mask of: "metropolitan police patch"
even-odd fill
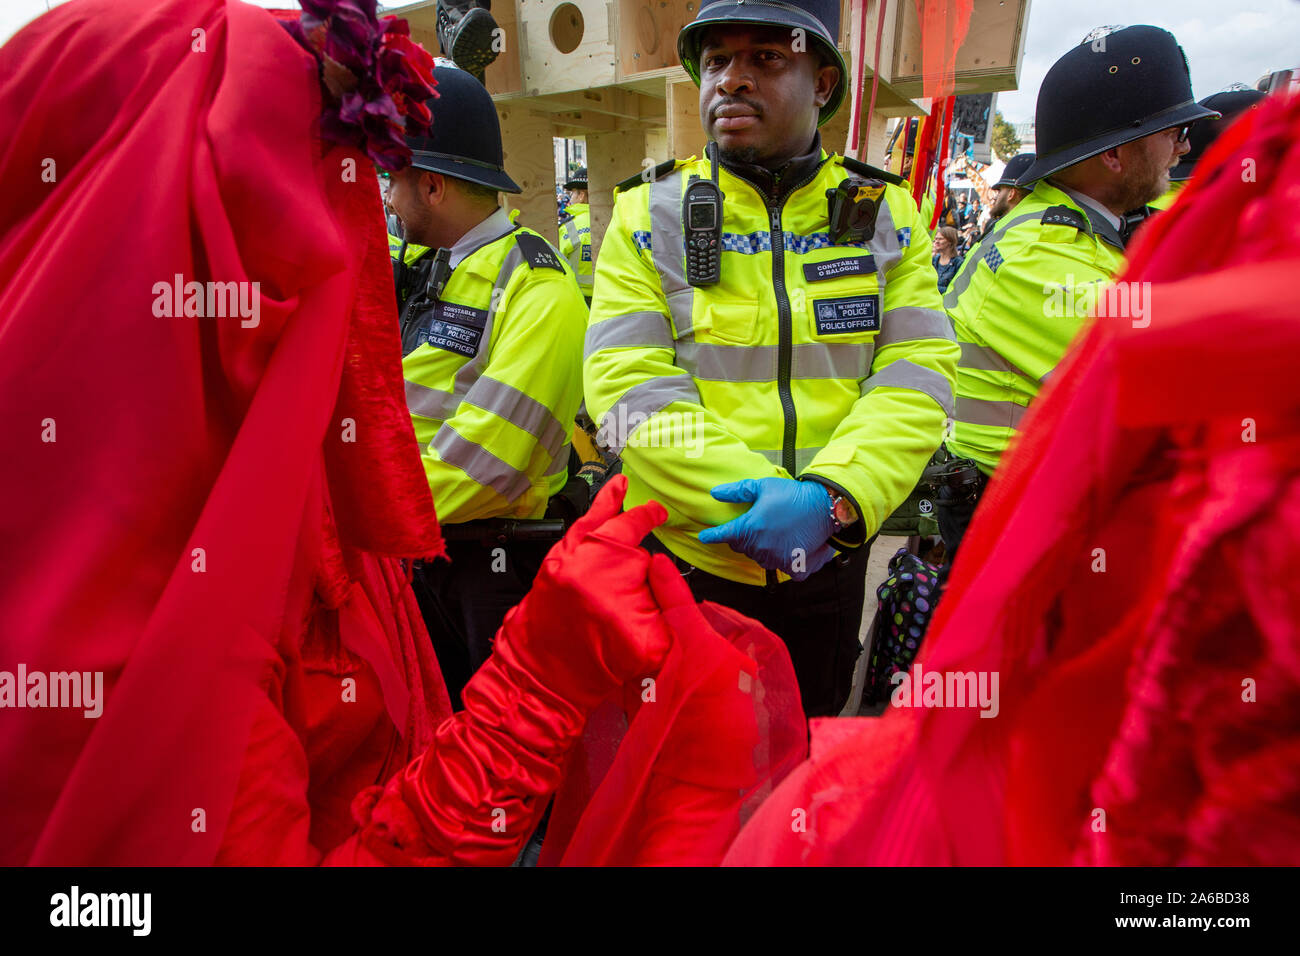
[[[813,306],[817,335],[828,335],[870,332],[878,332],[881,327],[879,311],[879,295],[863,295],[843,298],[814,300]]]
[[[472,359],[478,352],[487,318],[487,311],[448,302],[439,302],[428,312],[428,317],[419,332],[419,341],[432,347],[456,353]]]

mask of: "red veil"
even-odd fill
[[[364,152],[322,145],[314,130],[322,109],[316,63],[267,11],[230,0],[79,0],[42,16],[0,49],[0,278],[0,429],[9,459],[0,474],[0,670],[104,672],[104,715],[87,720],[80,709],[12,709],[0,722],[0,863],[207,863],[216,859],[234,805],[246,843],[222,848],[223,858],[311,862],[351,827],[347,801],[422,750],[449,707],[398,556],[434,555],[442,546],[402,395],[389,270],[376,183]],[[167,317],[156,289],[183,280],[260,283],[259,319]],[[337,717],[347,679],[354,681],[356,717]]]
[[[1300,264],[1295,168],[1300,162],[1300,97],[1272,96],[1220,137],[1179,202],[1142,228],[1122,281],[1145,303],[1145,314],[1095,319],[1037,401],[978,512],[919,660],[925,671],[999,674],[999,716],[983,719],[977,709],[890,709],[883,718],[815,724],[811,759],[791,775],[749,823],[729,852],[728,863],[1017,864],[1294,864],[1300,860],[1300,552],[1300,403],[1294,383],[1300,345],[1294,287]],[[793,812],[808,814],[804,831],[790,827]]]

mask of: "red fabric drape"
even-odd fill
[[[812,755],[755,815],[728,854],[727,863],[1060,864],[1294,863],[1300,855],[1300,598],[1294,582],[1300,544],[1300,408],[1290,382],[1300,350],[1300,331],[1290,293],[1299,263],[1292,169],[1300,156],[1300,97],[1272,98],[1222,136],[1198,169],[1183,203],[1156,218],[1138,239],[1122,282],[1152,284],[1144,315],[1095,320],[1050,379],[983,500],[919,659],[926,671],[998,674],[1001,706],[995,719],[971,709],[894,709],[855,728],[815,726]],[[809,808],[807,833],[790,832],[791,808]]]
[[[0,476],[7,513],[0,536],[0,639],[5,669],[104,672],[106,704],[98,721],[73,710],[9,710],[0,728],[0,859],[7,863],[207,863],[215,858],[267,702],[310,750],[312,649],[357,663],[381,689],[385,711],[407,748],[420,747],[447,703],[395,557],[438,554],[441,543],[404,406],[377,189],[363,153],[322,146],[314,133],[321,106],[316,64],[266,11],[229,0],[81,0],[44,15],[0,49],[0,180],[16,185],[0,194],[0,425],[12,459]],[[165,317],[156,288],[182,281],[258,283],[258,319]]]

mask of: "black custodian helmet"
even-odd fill
[[[1016,186],[1019,178],[1035,162],[1035,154],[1031,152],[1025,152],[1016,155],[1006,163],[998,181],[994,184],[993,188],[1008,186]]]
[[[412,152],[412,167],[439,173],[508,193],[517,194],[523,190],[506,174],[503,163],[503,149],[499,118],[489,92],[473,75],[457,67],[449,60],[440,58],[435,61],[434,75],[438,96],[427,101],[435,120],[427,136],[407,136],[406,141]]]
[[[1114,147],[1175,126],[1180,126],[1218,114],[1194,101],[1189,70],[1184,52],[1171,32],[1152,26],[1138,24],[1086,40],[1062,56],[1049,70],[1039,90],[1035,116],[1037,159],[1019,179],[1019,185],[1027,186],[1076,163]]]
[[[1211,119],[1195,124],[1189,135],[1189,150],[1170,173],[1171,182],[1189,180],[1197,163],[1217,137],[1242,113],[1252,108],[1265,98],[1265,94],[1258,91],[1246,89],[1242,90],[1231,90],[1215,94],[1200,101],[1201,105],[1220,114],[1221,119]]]
[[[694,21],[685,25],[679,33],[677,44],[680,61],[696,85],[700,84],[699,60],[703,36],[711,25],[727,23],[743,23],[801,28],[829,64],[837,66],[841,75],[828,100],[819,113],[818,126],[828,121],[840,106],[847,88],[848,74],[845,62],[837,47],[837,36],[840,24],[840,0],[704,0]]]

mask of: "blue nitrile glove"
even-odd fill
[[[723,524],[700,532],[698,538],[703,544],[726,542],[733,550],[745,554],[766,570],[783,570],[796,580],[802,580],[821,568],[836,553],[827,541],[835,529],[831,515],[831,500],[826,487],[816,482],[774,477],[747,479],[715,486],[710,493],[717,500],[727,502],[754,502],[745,514]],[[799,570],[793,570],[797,556],[802,556]]]

